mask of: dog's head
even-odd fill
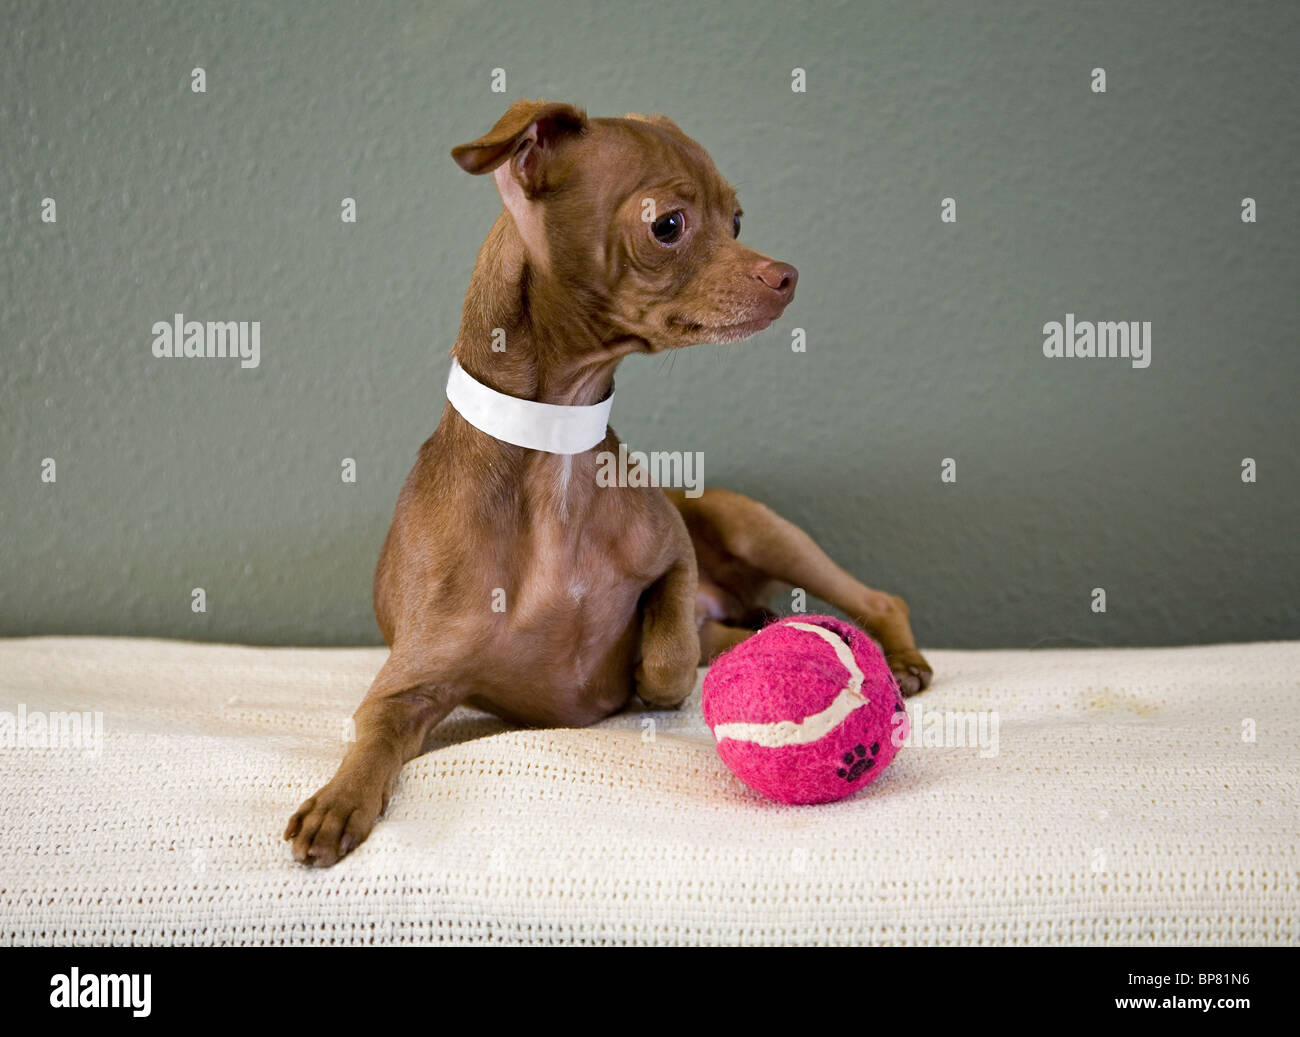
[[[469,173],[491,173],[524,244],[532,276],[546,280],[550,289],[576,298],[578,310],[601,322],[601,338],[641,340],[650,353],[700,342],[735,342],[769,326],[794,298],[797,270],[739,243],[741,212],[734,190],[718,172],[707,153],[670,120],[659,115],[592,119],[568,103],[517,101],[486,135],[452,150],[453,159]]]

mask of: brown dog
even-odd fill
[[[676,707],[691,692],[699,665],[746,637],[768,617],[766,602],[775,583],[791,583],[843,610],[877,638],[907,695],[927,687],[932,671],[914,644],[907,607],[901,598],[865,587],[830,560],[806,534],[754,500],[715,488],[693,499],[679,491],[598,485],[597,454],[619,450],[619,439],[600,421],[605,439],[583,452],[550,453],[489,436],[449,403],[402,489],[373,583],[375,614],[391,652],[355,715],[356,737],[333,780],[300,806],[285,831],[298,861],[327,867],[361,843],[385,808],[401,766],[422,752],[431,731],[457,704],[469,703],[526,726],[587,725],[623,708],[634,694],[654,707]],[[453,358],[482,391],[571,408],[591,407],[611,395],[615,368],[625,355],[739,340],[770,325],[793,298],[798,272],[737,242],[741,208],[704,150],[664,116],[590,119],[568,103],[518,102],[484,136],[452,150],[454,161],[471,174],[493,173],[505,205],[480,251],[467,294]]]

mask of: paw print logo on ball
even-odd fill
[[[852,752],[846,752],[842,755],[841,759],[844,766],[837,769],[837,776],[849,782],[855,781],[875,765],[875,758],[879,751],[879,742],[873,742],[868,753],[868,748],[861,744],[856,745]]]

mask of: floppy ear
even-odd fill
[[[461,168],[472,174],[490,173],[509,160],[509,173],[518,182],[526,197],[532,198],[546,188],[547,166],[557,147],[572,135],[583,131],[588,123],[584,110],[562,102],[519,101],[514,103],[490,130],[478,139],[451,149],[451,155]]]

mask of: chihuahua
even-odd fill
[[[434,727],[458,705],[468,704],[524,726],[582,726],[607,717],[638,697],[651,708],[676,708],[694,688],[698,668],[772,619],[767,606],[777,585],[794,585],[842,610],[877,639],[905,695],[927,687],[933,671],[916,648],[904,600],[860,583],[830,559],[807,534],[753,499],[715,487],[691,495],[629,479],[621,486],[596,478],[601,459],[619,455],[621,443],[607,423],[617,365],[625,355],[740,340],[770,326],[794,299],[798,271],[738,242],[742,214],[736,195],[703,148],[663,115],[591,118],[570,103],[516,102],[485,135],[451,150],[456,163],[469,174],[492,174],[504,205],[479,253],[465,299],[442,418],[402,487],[374,579],[374,610],[390,653],[354,716],[356,735],[334,777],[296,810],[284,833],[298,862],[328,867],[362,843],[386,808],[401,766],[423,752]]]

